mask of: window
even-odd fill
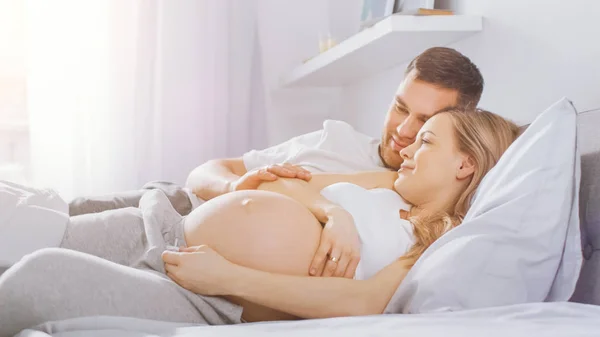
[[[29,130],[27,114],[27,105],[25,25],[24,15],[25,9],[24,1],[0,1],[0,8],[0,180],[7,180],[26,185],[29,179],[30,157],[29,148]]]

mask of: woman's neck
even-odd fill
[[[431,214],[439,212],[444,212],[450,215],[452,215],[455,206],[459,196],[444,196],[428,202],[418,205],[413,205],[409,213],[411,217],[412,216],[417,216],[425,214]]]

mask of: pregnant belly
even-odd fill
[[[187,246],[207,244],[228,260],[240,265],[259,270],[275,273],[302,276],[307,276],[311,261],[318,246],[322,227],[308,209],[291,198],[271,192],[251,190],[229,193],[210,200],[193,211],[185,220],[184,229]],[[237,298],[228,298],[232,301],[244,307],[243,318],[247,321],[256,321],[290,319],[295,317]]]

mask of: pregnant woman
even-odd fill
[[[45,321],[92,315],[128,316],[169,321],[216,324],[301,318],[329,317],[381,313],[410,268],[431,243],[461,222],[479,183],[517,136],[518,130],[516,125],[494,114],[481,110],[477,112],[451,111],[438,114],[425,123],[414,143],[400,152],[404,161],[398,172],[370,172],[338,175],[332,174],[314,175],[310,182],[292,179],[282,179],[262,184],[258,190],[233,192],[210,200],[178,222],[175,210],[163,210],[173,221],[165,221],[157,232],[146,229],[146,236],[137,240],[151,242],[156,235],[167,241],[177,238],[187,247],[178,252],[163,251],[164,269],[145,261],[154,253],[151,248],[140,260],[133,261],[106,256],[89,241],[78,243],[67,234],[61,246],[89,253],[85,254],[64,249],[41,250],[25,258],[0,278],[0,302],[11,310],[0,312],[0,332],[14,332]],[[338,228],[360,246],[360,259],[345,251],[329,250],[325,267],[340,277],[309,277],[312,259],[318,247],[328,247],[320,243],[323,225],[327,229]],[[158,216],[142,211],[144,226],[148,227]],[[112,261],[107,261],[87,254],[93,254]],[[42,304],[44,300],[61,303]],[[30,281],[37,272],[37,282]]]

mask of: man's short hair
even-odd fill
[[[444,88],[456,90],[459,93],[458,102],[459,107],[472,109],[476,107],[480,99],[483,90],[484,82],[482,75],[476,65],[468,58],[454,49],[443,47],[434,47],[424,51],[410,62],[404,74],[407,75],[414,70],[416,79]]]

